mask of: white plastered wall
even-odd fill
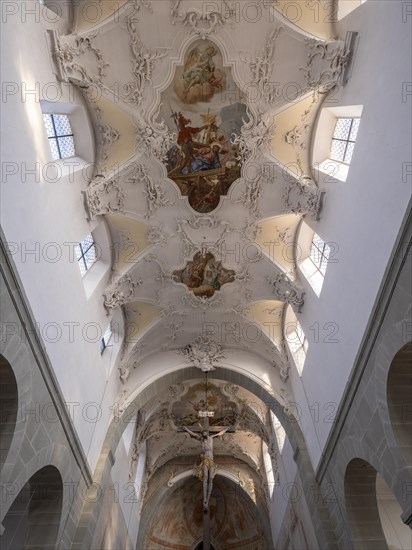
[[[345,183],[330,179],[320,179],[320,186],[326,190],[325,204],[320,222],[306,221],[324,241],[336,243],[338,248],[335,257],[337,261],[328,265],[324,283],[319,299],[302,275],[301,282],[306,288],[305,304],[298,318],[309,341],[309,348],[301,379],[295,369],[291,369],[291,381],[294,397],[301,407],[301,427],[306,439],[313,464],[315,469],[333,424],[333,419],[355,360],[381,282],[411,195],[411,183],[403,171],[410,156],[410,145],[404,136],[411,136],[410,108],[411,98],[405,96],[404,83],[412,80],[408,73],[410,44],[409,26],[403,15],[401,3],[378,1],[364,3],[338,23],[339,35],[344,37],[347,30],[359,31],[359,44],[355,56],[352,76],[346,85],[326,100],[324,107],[363,105],[361,124],[349,173]]]

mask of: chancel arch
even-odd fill
[[[311,466],[303,435],[299,427],[299,421],[293,414],[294,408],[285,389],[276,396],[272,393],[259,382],[240,372],[223,367],[218,367],[211,375],[215,381],[221,381],[247,391],[258,402],[264,403],[276,416],[283,425],[293,450],[302,483],[301,491],[307,496],[310,512],[320,525],[317,536],[321,544],[327,549],[331,541],[331,533],[328,527],[328,520],[326,516],[323,503],[312,501],[313,492],[305,489],[316,484],[314,473]],[[126,426],[137,416],[137,422],[141,427],[142,417],[139,421],[139,413],[152,400],[162,401],[157,397],[162,394],[174,393],[181,390],[187,380],[198,380],[201,384],[204,377],[199,377],[199,369],[188,366],[158,377],[139,391],[132,391],[128,397],[128,390],[124,390],[122,401],[116,404],[114,416],[107,432],[106,438],[94,477],[94,483],[104,483],[112,467],[112,461],[110,457],[114,455],[120,438]],[[101,503],[88,503],[84,504],[79,529],[82,529],[83,522],[93,517],[97,520]],[[163,423],[168,421],[160,409],[157,422]],[[177,442],[179,448],[175,452],[180,454],[181,448]],[[82,543],[87,545],[87,536]]]

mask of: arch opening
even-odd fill
[[[345,499],[348,521],[353,547],[357,550],[364,550],[365,548],[403,550],[410,548],[411,535],[409,527],[403,523],[401,517],[402,509],[391,490],[382,477],[369,463],[362,459],[355,458],[348,465],[345,475]]]
[[[2,550],[12,550],[17,548],[26,549],[55,550],[60,523],[62,507],[63,487],[62,479],[58,470],[53,466],[49,465],[42,468],[31,477],[23,487],[13,502],[3,521],[4,532],[1,538]]]
[[[11,445],[15,429],[17,417],[18,399],[18,393],[17,382],[12,368],[8,361],[0,354],[0,377],[1,381],[0,390],[0,468],[6,462],[8,453]]]
[[[390,420],[395,437],[405,460],[408,465],[412,465],[412,413],[411,409],[412,381],[412,373],[410,367],[412,360],[412,342],[409,342],[397,352],[392,361],[389,371],[387,383],[387,398]]]

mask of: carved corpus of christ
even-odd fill
[[[199,476],[203,483],[203,509],[205,513],[208,511],[209,501],[213,486],[213,479],[217,468],[214,462],[213,455],[213,439],[226,433],[230,428],[228,427],[221,431],[211,436],[206,429],[199,434],[194,432],[185,427],[184,426],[185,431],[192,437],[201,441],[203,453],[201,456],[202,461],[199,470]]]

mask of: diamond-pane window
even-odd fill
[[[100,352],[102,355],[104,351],[108,346],[108,344],[112,335],[112,330],[111,323],[110,323],[105,332],[100,342]]]
[[[347,164],[351,162],[354,149],[354,145],[357,137],[360,123],[360,118],[339,118],[336,123],[331,148],[331,159]]]
[[[327,265],[331,250],[328,244],[327,244],[316,234],[314,234],[312,242],[310,257],[311,260],[317,269],[322,275],[324,278],[325,274]]]
[[[73,134],[68,116],[67,115],[51,114],[43,114],[44,122],[52,154],[54,160],[70,157],[75,155],[75,149],[74,145]]]
[[[287,340],[289,344],[291,350],[294,354],[302,350],[306,356],[308,348],[308,341],[299,322],[298,323],[297,319],[292,329],[288,332],[287,336]]]
[[[80,270],[82,277],[87,272],[97,259],[95,243],[92,235],[90,234],[85,237],[85,239],[75,246],[76,254]]]

